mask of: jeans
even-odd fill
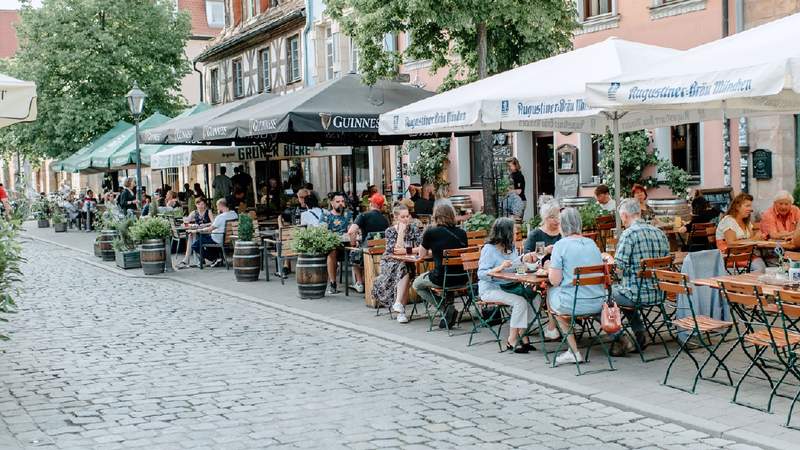
[[[644,332],[644,325],[639,313],[637,310],[623,310],[623,312],[635,333]],[[618,286],[615,284],[612,288],[612,295],[614,300],[618,306],[634,307],[634,301],[619,291]],[[614,336],[617,340],[622,334],[622,330]]]
[[[427,303],[432,305],[436,304],[435,296],[432,291],[432,288],[437,287],[441,287],[430,281],[428,271],[418,276],[414,281],[412,285],[415,290],[420,297]]]
[[[192,243],[191,247],[194,252],[201,253],[201,246],[208,244],[215,244],[215,242],[209,234],[198,234]],[[203,255],[206,259],[210,259],[209,255],[216,255],[216,248],[207,248],[202,251]]]

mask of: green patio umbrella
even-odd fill
[[[123,148],[135,143],[135,127],[130,127],[107,142],[92,151],[82,155],[77,161],[75,165],[78,171],[82,173],[93,173],[107,171],[111,169],[110,159],[115,153]],[[157,112],[152,115],[140,123],[140,128],[145,129],[157,126],[169,120],[169,117]]]
[[[119,121],[112,128],[90,143],[64,159],[51,163],[51,169],[55,171],[68,172],[78,172],[77,162],[124,131],[128,129],[132,129],[133,125],[123,121]]]

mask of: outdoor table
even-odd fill
[[[534,316],[525,331],[524,335],[529,337],[532,336],[534,322],[541,324],[540,320],[541,308],[546,305],[548,280],[548,275],[538,275],[535,273],[529,273],[519,274],[515,272],[507,271],[502,271],[497,273],[491,274],[492,278],[512,282],[519,282],[535,291],[538,291],[541,297],[541,302],[538,308],[530,300],[529,303],[534,311]],[[544,339],[542,335],[542,345],[544,345]]]
[[[764,283],[763,281],[759,281],[759,277],[765,274],[761,273],[743,273],[745,274],[727,275],[717,277],[698,279],[693,280],[692,283],[698,286],[705,286],[720,290],[719,282],[733,282],[745,284],[753,286],[760,286],[764,294],[772,296],[779,290],[783,289],[783,286]]]
[[[542,282],[546,282],[548,279],[548,275],[536,275],[536,273],[517,274],[516,272],[501,272],[490,275],[494,278],[514,282],[519,282],[526,285],[532,286],[537,285],[541,285]]]

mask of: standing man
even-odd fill
[[[669,243],[666,235],[658,228],[642,220],[640,203],[635,199],[624,199],[619,208],[620,219],[625,228],[618,241],[614,262],[621,275],[621,283],[612,286],[612,295],[619,306],[633,307],[638,297],[638,303],[646,305],[659,301],[657,285],[649,279],[639,281],[638,274],[641,268],[641,259],[662,258],[669,255]],[[622,332],[617,334],[611,348],[611,356],[625,356],[629,351],[642,350],[647,346],[647,337],[642,320],[637,310],[622,309],[632,328],[637,342],[637,347],[626,337],[621,340]]]
[[[346,209],[346,205],[345,194],[338,192],[333,195],[330,204],[330,210],[324,213],[320,222],[321,225],[325,225],[331,231],[342,237],[347,237],[348,228],[352,219],[352,212]],[[327,261],[327,265],[329,284],[327,294],[332,295],[338,293],[336,279],[337,265],[339,257],[344,255],[343,248],[339,247],[328,254]]]
[[[784,190],[777,192],[774,198],[773,205],[762,213],[760,230],[764,235],[770,239],[781,239],[791,237],[800,222],[800,209],[793,204],[794,200],[792,194]]]
[[[220,169],[220,174],[215,177],[212,184],[214,191],[214,199],[226,198],[228,196],[232,193],[232,189],[233,183],[231,179],[226,176],[226,167],[222,166]]]
[[[385,202],[384,196],[378,193],[374,193],[369,199],[369,211],[359,215],[354,222],[349,228],[348,233],[351,238],[351,243],[355,246],[356,237],[360,234],[361,238],[357,245],[362,248],[372,233],[383,233],[390,227],[390,223],[381,211]],[[351,254],[351,259],[353,266],[353,270],[355,277],[355,285],[351,286],[359,293],[364,293],[363,260],[363,252],[357,251]]]

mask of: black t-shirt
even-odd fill
[[[431,215],[434,203],[434,201],[420,197],[416,200],[412,200],[414,201],[414,210],[415,214]]]
[[[512,189],[516,190],[517,189],[521,190],[521,193],[519,195],[522,201],[526,201],[525,190],[525,181],[524,177],[521,172],[517,171],[511,173]]]
[[[433,254],[435,266],[430,272],[429,277],[430,281],[439,286],[442,286],[444,282],[444,268],[442,264],[444,250],[463,248],[467,247],[468,241],[467,235],[465,231],[456,227],[451,227],[437,226],[427,229],[423,235],[421,244],[423,248],[430,250]],[[448,268],[448,276],[447,285],[451,286],[463,284],[467,282],[466,274],[462,267],[452,266]],[[452,277],[453,274],[462,274],[457,277]]]
[[[356,219],[354,223],[360,228],[362,236],[362,244],[367,240],[371,233],[384,233],[386,229],[390,227],[390,223],[380,211],[376,210],[371,210],[367,212],[360,214]]]
[[[534,252],[535,248],[536,242],[544,242],[546,247],[552,245],[553,245],[561,239],[561,235],[552,236],[547,234],[541,228],[537,228],[529,234],[524,244],[524,253]],[[549,259],[550,255],[546,255],[544,259],[545,260]]]

